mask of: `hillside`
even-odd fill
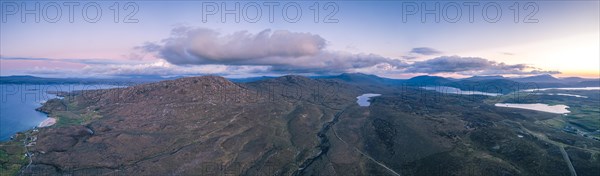
[[[564,146],[581,176],[598,174],[600,142],[537,125],[538,121],[561,116],[554,114],[494,107],[484,96],[462,96],[444,95],[416,88],[380,84],[368,89],[358,84],[349,84],[336,79],[314,79],[301,76],[286,76],[245,83],[235,83],[219,76],[203,76],[183,78],[114,89],[75,92],[73,96],[48,101],[39,109],[58,119],[56,126],[21,133],[9,144],[29,143],[27,150],[32,153],[31,164],[24,164],[22,172],[26,176],[37,173],[58,174],[187,175],[322,175],[501,175],[564,175],[570,173],[559,149]],[[384,95],[372,99],[370,107],[359,107],[355,97],[364,93],[380,93]],[[24,156],[19,150],[0,145],[11,156]]]

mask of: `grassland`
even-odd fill
[[[562,129],[568,126],[576,128],[597,137],[600,137],[599,129],[600,131],[600,92],[597,90],[544,90],[546,91],[530,92],[517,92],[502,96],[492,98],[486,101],[490,104],[499,103],[542,103],[550,105],[556,105],[560,104],[569,106],[568,110],[571,112],[559,118],[544,120],[541,123],[557,129]],[[563,94],[574,95],[584,96],[582,97],[568,96]]]
[[[25,141],[30,140],[27,136],[33,131],[28,131],[26,132],[18,133],[15,135],[13,140],[6,142],[0,144],[0,175],[4,176],[7,175],[17,175],[21,168],[28,163],[28,159],[26,155],[27,151],[25,147]]]

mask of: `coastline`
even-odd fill
[[[40,123],[37,127],[39,128],[48,127],[54,125],[56,123],[57,119],[55,118],[48,117],[48,118],[41,122]]]

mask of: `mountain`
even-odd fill
[[[559,78],[560,80],[568,82],[580,82],[589,81],[598,80],[596,79],[589,79],[577,77],[567,77],[563,78]]]
[[[425,86],[436,85],[438,86],[447,84],[453,82],[454,80],[442,77],[436,76],[432,76],[424,75],[422,76],[417,76],[409,79],[404,82],[408,84],[408,85]]]
[[[600,142],[575,135],[570,135],[537,123],[550,118],[562,118],[563,115],[495,107],[486,96],[444,96],[415,87],[402,87],[395,85],[375,85],[366,90],[364,84],[350,84],[346,82],[376,82],[380,79],[367,75],[350,74],[325,79],[291,75],[243,83],[237,83],[218,76],[189,77],[112,89],[78,91],[67,97],[49,100],[39,109],[58,119],[54,126],[18,133],[10,142],[0,144],[3,158],[21,158],[14,161],[0,160],[1,168],[20,168],[22,175],[34,175],[41,172],[48,175],[170,175],[454,175],[450,173],[475,173],[479,175],[569,175],[569,170],[558,147],[550,139],[567,143],[565,148],[580,173],[598,173],[600,159],[591,157],[600,146]],[[413,82],[448,83],[460,81],[438,77],[421,76],[412,79]],[[371,98],[368,108],[356,104],[357,96],[365,93],[379,93],[383,95]],[[547,138],[537,138],[541,133]]]
[[[402,82],[403,80],[396,79],[384,78],[374,75],[359,73],[344,73],[336,76],[326,77],[329,79],[335,79],[350,83],[359,84],[375,84],[394,85]]]
[[[487,80],[497,80],[506,79],[505,77],[501,76],[497,75],[499,76],[474,76],[467,78],[463,79],[466,80],[478,81]]]
[[[529,84],[539,88],[562,87],[600,87],[600,79],[590,79],[575,77],[560,78],[556,78],[550,75],[544,74],[546,75],[540,75],[527,77],[517,78],[513,78],[509,79],[517,82]]]
[[[578,82],[573,84],[574,87],[600,87],[600,80],[590,80],[588,81],[584,81]]]
[[[403,82],[405,85],[422,86],[445,86],[459,88],[463,90],[472,90],[481,91],[492,90],[505,93],[509,93],[513,91],[525,89],[542,88],[576,87],[598,87],[600,84],[600,79],[589,79],[573,77],[565,79],[556,78],[550,75],[541,75],[517,78],[511,78],[500,76],[477,76],[461,79],[446,78],[435,76],[429,76],[426,75],[414,77]]]
[[[355,86],[358,89],[365,93],[374,92],[378,92],[382,93],[387,92],[391,92],[395,91],[395,87],[401,86],[405,80],[401,79],[382,78],[375,75],[366,74],[360,73],[346,73],[332,76],[327,76],[313,77],[314,79],[335,81]]]
[[[462,90],[475,91],[494,93],[506,94],[523,89],[530,85],[526,83],[521,83],[506,79],[462,79],[453,82],[444,84],[443,86],[453,87],[458,88]]]
[[[180,77],[165,78],[158,76],[134,76],[111,78],[45,78],[26,75],[20,76],[0,76],[0,84],[106,84],[113,85],[111,84],[126,85],[144,83],[155,82],[164,80],[180,78]]]
[[[575,77],[561,78],[556,78],[550,75],[541,75],[526,77],[514,78],[499,76],[475,76],[461,79],[447,78],[436,76],[430,76],[426,75],[418,76],[408,79],[399,79],[385,78],[374,75],[359,73],[344,73],[339,75],[323,76],[317,76],[309,77],[318,80],[328,80],[353,85],[364,92],[371,92],[375,90],[384,91],[394,91],[389,87],[400,86],[416,87],[429,86],[445,86],[459,88],[463,90],[490,91],[508,93],[514,91],[523,89],[565,87],[600,87],[600,79],[591,79]],[[109,79],[91,78],[45,78],[30,76],[14,76],[0,77],[0,84],[102,84],[125,85],[131,85],[177,79],[183,77],[174,77],[166,78],[158,76],[142,76],[135,76],[121,77]],[[237,83],[248,83],[274,79],[278,77],[264,76],[261,77],[237,78],[228,78],[228,80]]]
[[[230,81],[238,83],[243,83],[252,82],[268,79],[276,78],[277,77],[266,76],[263,76],[259,77],[255,77],[239,78],[228,78]]]
[[[576,87],[600,87],[600,79],[596,78],[596,79],[585,78],[573,77],[568,77],[566,78],[559,78],[563,81],[569,83],[567,84],[571,84]]]
[[[45,78],[37,77],[26,75],[17,75],[13,76],[0,76],[0,84],[19,84],[30,83],[34,84],[41,83],[48,83],[57,82],[61,79],[53,78]],[[62,81],[67,82],[80,82],[80,80],[72,79],[65,79]]]
[[[525,82],[542,83],[560,83],[561,81],[560,79],[556,78],[551,75],[547,74],[542,74],[544,75],[539,75],[527,77],[517,78],[512,78],[511,80],[519,82]]]
[[[79,92],[80,96],[69,99],[55,99],[47,102],[40,110],[48,113],[52,117],[59,117],[59,123],[53,128],[40,129],[36,145],[30,149],[36,154],[30,171],[47,169],[53,173],[64,173],[70,168],[75,168],[82,172],[104,173],[117,169],[120,173],[148,175],[186,175],[200,172],[210,163],[225,167],[234,173],[241,174],[256,175],[265,172],[266,168],[279,168],[267,173],[279,173],[289,175],[298,172],[298,166],[310,160],[320,151],[324,150],[317,136],[323,124],[333,120],[337,111],[354,104],[358,91],[349,86],[338,82],[312,79],[300,76],[287,76],[248,83],[234,83],[224,78],[215,76],[202,76],[177,79],[116,89]],[[86,117],[84,121],[75,120]]]

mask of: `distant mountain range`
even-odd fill
[[[560,87],[600,87],[600,79],[589,79],[576,77],[562,78],[556,78],[550,75],[541,75],[517,78],[512,78],[500,76],[475,76],[467,78],[459,79],[425,75],[421,76],[417,76],[409,79],[396,79],[377,77],[379,76],[359,73],[346,73],[336,76],[322,77],[318,77],[315,79],[332,79],[356,85],[390,85],[418,87],[431,86],[445,86],[459,88],[465,90],[469,90],[504,93],[508,93],[516,90],[525,89]]]
[[[113,78],[48,78],[38,77],[26,75],[20,75],[16,76],[0,76],[0,84],[104,84],[115,85],[132,84],[136,84],[154,82],[171,79],[181,78],[182,77],[165,78],[158,76],[133,76]]]
[[[600,79],[592,79],[576,77],[558,78],[546,74],[526,77],[513,78],[500,76],[476,76],[460,79],[424,75],[415,77],[408,79],[396,79],[380,77],[375,75],[360,73],[344,73],[339,75],[323,76],[312,76],[313,79],[332,80],[359,86],[367,89],[370,87],[393,86],[415,86],[419,87],[430,86],[445,86],[459,88],[465,90],[488,91],[507,93],[519,89],[545,88],[554,87],[600,87]],[[0,84],[117,84],[121,85],[126,84],[136,84],[154,82],[176,79],[181,77],[166,78],[158,76],[140,76],[115,78],[111,79],[105,78],[46,78],[30,76],[4,76],[0,78]],[[277,78],[278,77],[263,76],[259,77],[239,78],[229,78],[230,81],[238,83],[245,83]]]

